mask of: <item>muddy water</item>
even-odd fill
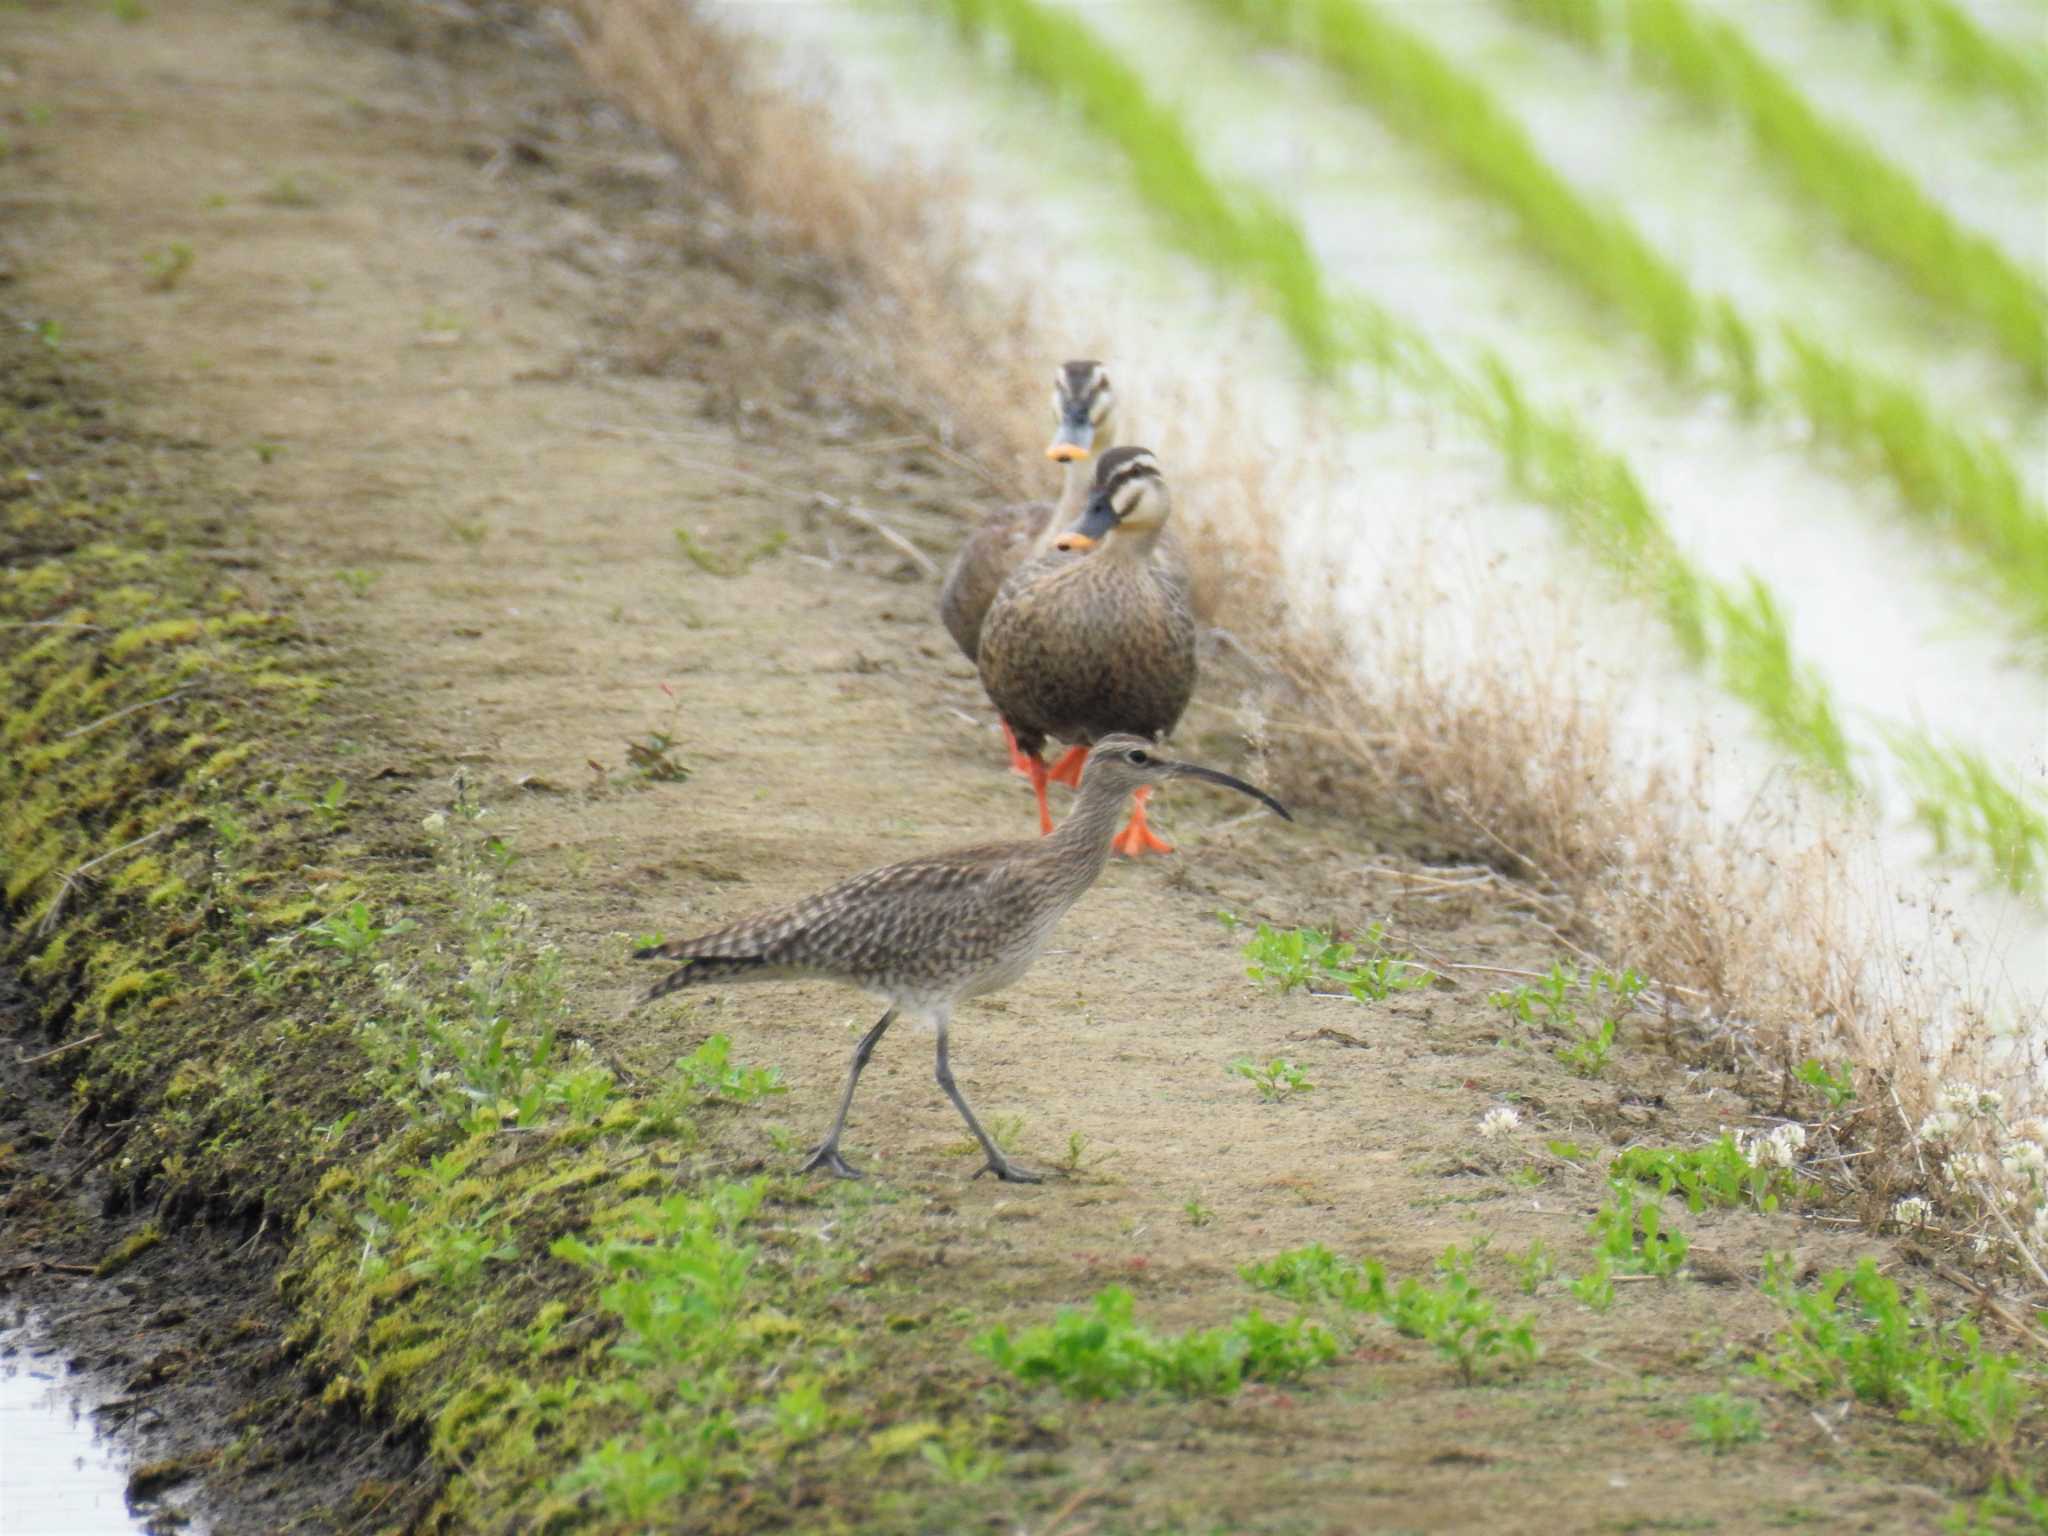
[[[132,1536],[146,1527],[129,1512],[124,1494],[130,1465],[124,1451],[97,1432],[89,1415],[89,1385],[75,1378],[58,1355],[33,1353],[34,1327],[0,1332],[0,1531],[9,1536]],[[186,1524],[182,1530],[195,1534],[202,1528]]]
[[[732,5],[726,14],[777,44],[789,78],[842,117],[851,140],[883,166],[904,159],[960,175],[990,280],[1033,297],[1048,352],[1108,357],[1125,401],[1124,434],[1197,471],[1178,485],[1198,527],[1254,517],[1278,524],[1310,598],[1330,600],[1366,653],[1394,626],[1424,637],[1427,663],[1450,687],[1475,658],[1521,666],[1614,712],[1639,760],[1687,767],[1712,754],[1711,800],[1746,836],[1811,839],[1817,826],[1739,706],[1693,680],[1642,614],[1612,601],[1543,513],[1504,494],[1496,465],[1433,402],[1360,380],[1357,406],[1330,410],[1308,392],[1275,330],[1161,247],[1157,231],[1085,135],[1037,94],[980,65],[941,25],[900,6]],[[1869,771],[1889,726],[1922,726],[2038,783],[2048,756],[2048,680],[1918,535],[1881,515],[1885,489],[1824,472],[1795,441],[1668,388],[1641,347],[1603,343],[1605,321],[1515,248],[1512,230],[1296,60],[1247,52],[1229,34],[1179,6],[1087,6],[1089,24],[1145,62],[1148,83],[1180,106],[1213,166],[1275,193],[1298,215],[1332,276],[1418,326],[1458,359],[1490,346],[1629,457],[1690,557],[1724,579],[1756,569],[1784,601],[1797,652],[1824,671]],[[1903,796],[1889,791],[1862,859],[1869,930],[1895,951],[1942,947],[1917,959],[2017,1009],[2048,993],[2048,930],[2037,913],[1926,871],[1924,838],[1901,818]],[[1655,163],[1657,135],[1696,131],[1642,118],[1620,135],[1630,154],[1587,153],[1596,175]],[[1937,354],[1949,400],[1993,399],[1998,383],[1976,358]],[[1248,499],[1214,470],[1251,459],[1265,471],[1265,495]],[[2040,418],[2022,408],[2006,419],[2032,468]],[[1917,355],[1904,322],[1878,327],[1894,357]],[[1707,232],[1686,249],[1713,248],[1708,205],[1677,198]],[[1762,266],[1735,264],[1759,296],[1777,292]],[[1544,146],[1578,176],[1568,135]],[[1697,142],[1682,141],[1687,177],[1698,177]],[[1888,303],[1874,284],[1859,324]],[[1480,5],[1413,11],[1484,13]]]

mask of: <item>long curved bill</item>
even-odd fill
[[[1264,804],[1285,820],[1292,822],[1294,818],[1284,805],[1273,796],[1227,773],[1188,763],[1173,762],[1168,765],[1176,777],[1189,777],[1202,780],[1235,790]]]
[[[1063,463],[1088,459],[1091,452],[1095,428],[1094,423],[1086,418],[1064,417],[1046,451],[1048,459]]]

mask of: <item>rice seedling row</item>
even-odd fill
[[[1966,92],[2004,101],[2035,127],[2048,128],[2048,51],[2022,47],[1985,29],[1956,0],[1808,0],[1837,18],[1878,30],[1895,56],[1927,75]]]
[[[1313,368],[1325,374],[1341,362],[1366,362],[1440,398],[1495,446],[1516,488],[1551,509],[1568,532],[1659,613],[1687,658],[1750,707],[1765,734],[1830,788],[1846,793],[1865,787],[1825,679],[1793,653],[1781,606],[1761,578],[1719,583],[1687,560],[1624,458],[1606,448],[1567,410],[1536,405],[1504,361],[1487,353],[1470,369],[1454,364],[1418,330],[1359,294],[1332,295],[1297,224],[1270,201],[1230,190],[1210,174],[1173,110],[1151,98],[1139,76],[1081,20],[1029,0],[947,0],[945,10],[970,41],[1000,41],[1003,62],[1023,77],[1071,101],[1086,123],[1128,157],[1139,189],[1183,246],[1226,274],[1256,282]],[[2015,826],[2011,815],[1993,819],[1945,799],[1940,775],[1917,777],[1955,852],[1975,834]],[[2028,863],[2007,846],[1971,846],[1979,868],[1994,879]],[[2048,828],[2048,815],[2028,785],[2005,784],[2009,804],[2027,808]],[[1946,748],[1912,737],[1921,761],[1946,762]],[[1966,767],[1951,762],[1948,786],[1970,781]]]
[[[1621,50],[1634,73],[1709,110],[1741,118],[1760,151],[1804,197],[1826,211],[1848,238],[1891,267],[1913,290],[1950,313],[1973,323],[1983,337],[2021,367],[2031,389],[2048,391],[2048,292],[1991,241],[1962,227],[1914,181],[1856,133],[1825,118],[1796,86],[1727,21],[1702,15],[1684,0],[1501,0],[1511,12],[1598,52]]]
[[[1974,566],[2025,625],[2048,634],[2048,511],[2032,498],[2001,442],[1946,421],[1912,385],[1864,366],[1792,325],[1781,328],[1786,360],[1774,376],[1766,369],[1759,337],[1767,332],[1723,297],[1702,294],[1619,210],[1598,207],[1543,158],[1522,126],[1487,85],[1370,0],[1206,0],[1210,9],[1231,18],[1268,44],[1294,47],[1317,58],[1394,130],[1449,165],[1470,184],[1515,214],[1524,238],[1563,276],[1647,337],[1668,372],[1683,383],[1711,379],[1747,411],[1768,405],[1797,414],[1811,429],[1817,446],[1844,449],[1858,467],[1872,466],[1890,478],[1906,508],[1937,534],[1962,544],[1976,556]]]

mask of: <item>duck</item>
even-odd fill
[[[1167,537],[1172,498],[1155,454],[1143,447],[1118,447],[1100,456],[1082,517],[1055,536],[1052,550],[1025,563],[1002,585],[984,620],[976,659],[981,682],[1025,761],[1045,835],[1053,828],[1042,749],[1049,738],[1083,749],[1114,733],[1159,741],[1174,729],[1191,699],[1197,679],[1197,628],[1184,569]],[[1111,846],[1129,858],[1173,852],[1148,826],[1148,785],[1138,788],[1130,821]]]
[[[1057,500],[1013,503],[994,510],[961,546],[944,577],[938,604],[942,622],[968,661],[977,661],[981,633],[990,604],[1008,577],[1029,561],[1049,551],[1055,538],[1075,521],[1084,508],[1092,480],[1090,457],[1115,445],[1115,395],[1105,366],[1096,359],[1067,360],[1056,371],[1052,400],[1056,431],[1046,451],[1047,458],[1063,467],[1062,489]],[[1051,770],[1052,781],[1075,784],[1085,751],[1075,750]],[[1004,728],[1013,771],[1029,776],[1028,762]]]

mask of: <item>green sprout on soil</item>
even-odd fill
[[[1761,1162],[1744,1149],[1732,1133],[1723,1133],[1716,1141],[1694,1148],[1631,1147],[1619,1153],[1610,1164],[1610,1178],[1636,1180],[1656,1187],[1660,1196],[1682,1193],[1689,1210],[1697,1214],[1709,1205],[1721,1207],[1744,1206],[1766,1213],[1776,1211],[1781,1197],[1799,1197],[1811,1191],[1787,1165]],[[1756,1145],[1768,1151],[1774,1144],[1763,1138]]]
[[[1633,970],[1614,972],[1597,967],[1582,979],[1574,967],[1555,962],[1545,976],[1534,982],[1490,994],[1488,1001],[1526,1026],[1564,1039],[1554,1050],[1555,1058],[1577,1076],[1598,1077],[1604,1072],[1616,1039],[1619,1024],[1614,1012],[1632,1007],[1647,985]],[[1597,1016],[1582,1020],[1572,999],[1575,992],[1602,1011]]]
[[[1812,1089],[1824,1100],[1831,1111],[1839,1111],[1856,1099],[1852,1067],[1846,1064],[1839,1067],[1832,1067],[1817,1059],[1809,1058],[1794,1069],[1792,1076]]]
[[[1540,1354],[1530,1318],[1508,1324],[1496,1317],[1493,1306],[1471,1279],[1470,1271],[1477,1249],[1447,1248],[1434,1267],[1439,1283],[1432,1285],[1410,1276],[1390,1290],[1383,1266],[1372,1260],[1360,1265],[1341,1259],[1318,1243],[1241,1267],[1240,1274],[1250,1285],[1300,1302],[1333,1304],[1344,1311],[1374,1314],[1403,1334],[1426,1342],[1459,1369],[1461,1380],[1471,1385],[1495,1362],[1527,1365]]]
[[[1639,1187],[1630,1179],[1613,1179],[1609,1183],[1610,1198],[1589,1224],[1588,1233],[1596,1240],[1598,1257],[1615,1272],[1660,1277],[1674,1276],[1682,1267],[1690,1244],[1682,1232],[1666,1225],[1660,1201],[1643,1199]]]
[[[1761,1409],[1755,1401],[1722,1392],[1691,1397],[1688,1406],[1694,1439],[1707,1445],[1718,1455],[1764,1438]]]
[[[1253,1083],[1265,1102],[1283,1102],[1296,1094],[1313,1092],[1313,1085],[1300,1067],[1283,1058],[1273,1058],[1262,1066],[1249,1057],[1235,1059],[1228,1065],[1228,1071]]]
[[[1318,982],[1342,988],[1360,1002],[1381,1001],[1396,991],[1427,987],[1434,978],[1411,960],[1387,952],[1383,926],[1371,923],[1354,941],[1340,940],[1318,929],[1299,928],[1280,930],[1262,922],[1242,947],[1250,979],[1272,985],[1284,994],[1297,988],[1316,991]]]
[[[1854,1270],[1831,1270],[1812,1290],[1799,1290],[1786,1275],[1786,1266],[1774,1256],[1767,1264],[1764,1288],[1786,1313],[1786,1325],[1750,1365],[1756,1373],[1806,1398],[1828,1401],[1844,1396],[1894,1411],[1906,1422],[1927,1425],[1949,1444],[1980,1457],[1987,1470],[2016,1480],[2018,1446],[2023,1427],[2037,1420],[2044,1401],[2040,1364],[1986,1349],[1976,1326],[1968,1321],[1936,1323],[1924,1291],[1903,1298],[1896,1283],[1865,1258]]]
[[[384,941],[411,931],[417,924],[406,917],[381,926],[373,919],[366,903],[354,901],[305,930],[308,940],[315,946],[335,950],[347,964],[355,964],[372,956]]]
[[[755,563],[773,556],[787,544],[789,535],[786,530],[773,530],[748,550],[732,556],[721,555],[706,546],[687,530],[679,528],[673,531],[679,547],[692,564],[709,574],[722,578],[732,578],[742,575]]]
[[[1328,1330],[1306,1317],[1276,1324],[1254,1310],[1226,1325],[1179,1335],[1156,1335],[1136,1323],[1131,1293],[1113,1285],[1097,1293],[1090,1311],[1063,1309],[1052,1324],[1031,1328],[1014,1337],[1000,1324],[976,1338],[974,1348],[1002,1369],[1031,1384],[1051,1383],[1071,1398],[1108,1399],[1150,1389],[1188,1397],[1231,1396],[1246,1381],[1293,1381],[1336,1358],[1338,1342]]]
[[[745,1105],[789,1091],[777,1067],[742,1067],[730,1061],[731,1040],[725,1034],[713,1034],[690,1055],[679,1059],[674,1070],[677,1084],[692,1096]]]
[[[151,248],[144,253],[145,286],[153,291],[168,292],[177,286],[194,261],[194,251],[186,241],[174,240],[163,246]]]

